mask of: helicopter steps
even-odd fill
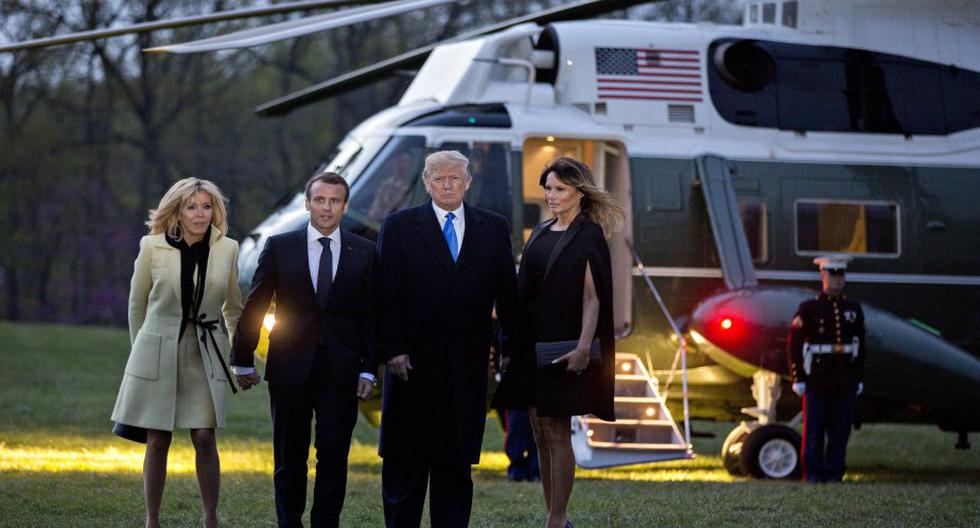
[[[686,443],[658,390],[658,380],[649,373],[636,354],[618,353],[616,357],[616,369],[614,407],[616,422],[608,422],[590,416],[572,417],[572,445],[577,464],[584,468],[596,468],[693,458],[691,447]]]

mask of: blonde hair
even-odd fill
[[[452,150],[434,152],[426,157],[422,174],[424,181],[429,179],[433,171],[448,166],[457,166],[462,168],[463,175],[468,181],[471,177],[468,166],[469,164],[469,159],[458,151]]]
[[[180,241],[182,237],[179,220],[180,211],[193,196],[199,192],[207,192],[212,198],[212,212],[211,225],[220,231],[220,236],[227,233],[227,218],[226,199],[219,188],[211,181],[191,177],[177,181],[165,194],[156,209],[149,210],[148,218],[145,224],[150,228],[150,234],[165,233],[173,239]]]
[[[554,172],[560,181],[577,189],[584,195],[581,201],[581,210],[585,216],[600,225],[607,240],[625,224],[625,213],[613,195],[595,184],[591,169],[583,163],[570,157],[560,157],[547,164],[541,174],[539,184],[544,186],[550,173]]]

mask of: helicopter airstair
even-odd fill
[[[597,468],[690,458],[694,457],[690,446],[678,428],[658,390],[658,380],[647,369],[637,354],[617,353],[616,358],[616,367],[614,409],[616,422],[608,422],[589,416],[574,417],[572,424],[572,445],[577,464],[585,468]]]
[[[689,421],[686,361],[686,339],[646,271],[641,259],[631,244],[627,241],[637,268],[677,338],[679,344],[670,376],[680,362],[684,418],[684,433],[680,431],[666,404],[666,397],[660,393],[658,380],[635,353],[616,353],[614,400],[615,422],[609,422],[590,416],[577,416],[572,418],[572,445],[577,464],[585,469],[693,458]]]

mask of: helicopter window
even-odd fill
[[[334,172],[342,176],[344,175],[361,153],[363,149],[361,145],[352,139],[348,138],[340,143],[336,149],[328,156],[327,161],[319,166],[316,172],[319,173],[326,171]]]
[[[754,263],[765,263],[768,259],[767,228],[767,212],[765,203],[758,201],[739,201],[738,206],[742,223],[752,258]]]
[[[370,230],[376,231],[382,219],[388,214],[410,205],[414,184],[419,178],[426,153],[425,146],[425,138],[421,136],[393,136],[355,180],[351,190],[351,197],[348,217]]]
[[[898,207],[895,203],[812,200],[798,200],[795,205],[796,216],[797,254],[843,253],[876,256],[897,257],[899,253],[898,240],[899,227],[898,222]]]
[[[473,105],[466,105],[444,108],[432,113],[421,116],[405,124],[406,127],[436,126],[453,127],[507,128],[511,128],[512,124],[508,111],[502,104],[477,104]]]
[[[512,173],[509,153],[510,149],[508,143],[476,142],[470,143],[453,142],[440,144],[440,150],[457,150],[470,159],[469,169],[472,177],[471,185],[466,197],[469,203],[498,213],[509,219],[513,216],[512,211],[512,202],[513,192],[511,187]]]
[[[775,24],[775,19],[776,7],[775,3],[765,3],[762,7],[762,22],[766,24]]]
[[[711,99],[719,113],[725,120],[738,125],[788,130],[926,135],[943,135],[980,126],[980,92],[975,88],[980,82],[980,73],[940,64],[863,50],[825,46],[811,46],[764,41],[722,39],[711,44],[710,53],[714,60],[708,70]]]
[[[798,7],[798,1],[788,1],[783,4],[783,12],[782,17],[783,25],[787,27],[793,28],[797,27]]]

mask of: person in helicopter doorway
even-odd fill
[[[841,481],[844,473],[846,448],[855,414],[856,400],[863,390],[863,369],[865,361],[865,319],[860,304],[847,298],[843,293],[846,266],[850,256],[828,256],[814,259],[815,264],[819,265],[823,291],[814,299],[805,301],[799,307],[792,321],[788,344],[789,360],[794,381],[792,390],[803,399],[804,428],[803,437],[803,480],[814,483]]]

